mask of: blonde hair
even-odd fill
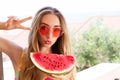
[[[71,53],[70,41],[69,40],[68,33],[65,20],[61,13],[55,8],[50,7],[47,7],[43,8],[37,12],[33,20],[32,25],[31,24],[32,29],[29,36],[29,41],[27,42],[29,42],[27,54],[24,56],[24,60],[21,72],[20,71],[20,75],[19,80],[37,80],[37,75],[36,73],[37,69],[32,63],[29,56],[30,52],[40,52],[41,47],[40,40],[40,35],[38,33],[39,25],[42,23],[40,23],[43,16],[47,14],[53,14],[57,16],[59,18],[62,30],[64,32],[53,45],[52,48],[52,53],[64,54],[65,55],[70,55]]]

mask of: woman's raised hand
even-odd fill
[[[21,19],[16,18],[18,17],[13,16],[9,16],[7,22],[6,20],[5,25],[3,29],[6,30],[14,29],[18,29],[31,30],[31,28],[30,27],[26,27],[22,25],[22,23],[27,21],[33,18],[31,16]]]

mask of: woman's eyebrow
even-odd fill
[[[44,25],[51,26],[48,24],[43,22],[40,24]],[[54,25],[54,27],[60,27],[60,25]]]
[[[42,22],[41,24],[44,25],[50,26],[47,24]]]

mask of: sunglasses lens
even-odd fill
[[[50,30],[48,26],[42,25],[44,26],[40,26],[39,33],[40,31],[40,34],[45,36],[48,35]],[[60,36],[61,32],[61,28],[59,27],[54,27],[56,28],[52,28],[52,33],[53,37],[57,37]]]
[[[53,36],[56,37],[60,36],[61,30],[61,28],[54,28],[53,32]]]
[[[39,32],[43,35],[47,35],[49,31],[48,27],[46,26],[41,26],[39,31],[41,31]]]

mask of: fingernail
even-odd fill
[[[54,80],[52,78],[48,77],[44,80]]]

